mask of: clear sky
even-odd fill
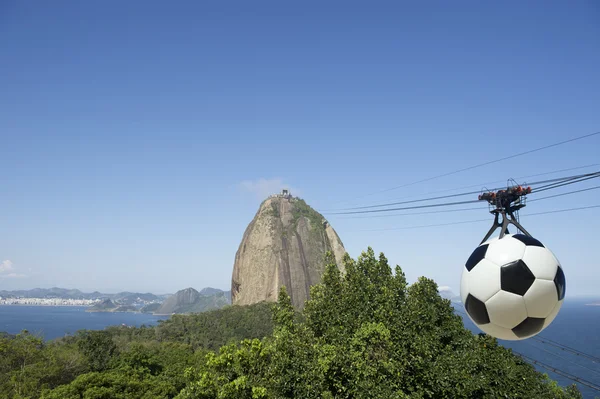
[[[234,256],[245,229],[264,197],[286,186],[318,210],[365,205],[441,190],[498,181],[600,162],[600,135],[507,161],[376,195],[366,194],[600,130],[600,4],[594,1],[423,2],[277,1],[228,2],[78,1],[24,2],[0,1],[0,290],[54,286],[111,292],[129,290],[168,293],[190,286],[229,289]],[[461,267],[489,227],[491,221],[433,228],[367,231],[477,219],[491,216],[484,210],[440,214],[359,218],[327,216],[353,258],[370,246],[403,268],[411,282],[423,274],[458,293]],[[555,252],[565,268],[568,295],[599,293],[598,231],[600,208],[575,212],[521,218],[526,228]],[[522,214],[599,204],[598,190],[529,204]],[[598,170],[598,166],[541,177],[545,178]],[[600,184],[600,179],[576,185],[578,189]]]

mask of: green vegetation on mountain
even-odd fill
[[[310,300],[301,312],[293,306],[285,287],[280,289],[277,303],[264,302],[248,306],[227,306],[219,310],[190,315],[176,315],[156,326],[135,328],[117,326],[101,331],[81,331],[72,336],[48,342],[24,332],[15,336],[0,335],[0,397],[10,399],[94,399],[109,398],[124,399],[161,398],[192,399],[327,398],[411,398],[534,398],[571,399],[583,397],[573,385],[564,389],[486,335],[474,335],[464,327],[461,318],[454,313],[449,300],[440,297],[436,283],[423,277],[409,287],[401,269],[397,266],[393,272],[382,253],[378,258],[370,248],[356,260],[345,258],[345,274],[341,273],[331,255],[321,284],[312,287]]]
[[[182,342],[188,344],[195,349],[202,348],[217,351],[224,345],[231,343],[239,342],[244,339],[262,338],[272,333],[273,328],[272,315],[273,303],[263,302],[245,306],[232,305],[216,310],[190,315],[174,315],[167,321],[162,322],[154,329],[154,337],[160,341],[167,341]]]
[[[317,227],[321,227],[324,221],[324,217],[307,204],[303,199],[297,197],[293,199],[294,206],[292,209],[292,224],[295,226],[300,218],[303,217],[307,218],[310,222],[312,226]]]

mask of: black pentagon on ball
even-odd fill
[[[535,276],[528,267],[521,259],[504,265],[501,268],[501,288],[502,290],[523,296],[535,281]]]
[[[529,336],[537,333],[542,330],[545,320],[544,318],[537,318],[529,317],[525,319],[525,320],[515,327],[512,330],[515,335],[520,338]]]
[[[489,245],[487,243],[476,248],[470,256],[467,261],[465,265],[467,271],[470,271],[484,258],[487,251]]]
[[[481,301],[470,294],[469,293],[465,302],[465,308],[468,313],[473,320],[479,325],[488,324],[490,321],[488,313],[485,304]]]
[[[559,301],[563,299],[564,299],[566,291],[566,281],[564,273],[561,267],[559,266],[558,265],[556,276],[555,275],[554,281],[557,291],[558,299]]]
[[[532,237],[521,234],[516,234],[512,236],[512,237],[522,242],[526,245],[529,246],[533,246],[544,247],[544,246],[541,242],[536,239]]]

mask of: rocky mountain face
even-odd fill
[[[324,258],[327,251],[332,251],[338,265],[343,273],[342,259],[346,252],[342,242],[335,231],[323,216],[310,207],[301,199],[285,195],[270,196],[263,202],[255,216],[248,226],[236,254],[232,277],[231,299],[233,304],[245,305],[265,301],[276,301],[280,287],[284,284],[295,307],[302,308],[309,297],[309,286],[320,283],[325,266]]]

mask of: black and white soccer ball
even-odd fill
[[[468,315],[478,328],[487,334],[503,340],[520,340],[530,338],[545,329],[557,315],[565,298],[566,282],[564,272],[558,260],[551,251],[536,239],[522,234],[506,235],[502,238],[494,238],[478,246],[468,259],[462,272],[460,289],[462,302]]]

